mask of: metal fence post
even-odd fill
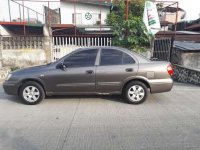
[[[155,42],[154,44],[155,41],[155,38],[154,37],[150,37],[150,44],[151,58],[155,57],[154,56],[154,48],[155,50],[154,46]]]
[[[174,41],[174,37],[172,37],[171,40],[171,44],[169,56],[169,62],[172,62],[172,58],[173,48]]]

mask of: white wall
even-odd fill
[[[46,60],[46,55],[44,50],[40,49],[13,49],[9,50],[6,49],[2,50],[2,54],[3,66],[10,66],[15,67],[13,66],[20,67],[25,67],[29,66],[45,64],[47,59]]]
[[[0,35],[5,36],[11,36],[13,34],[8,30],[4,27],[5,26],[0,25]]]
[[[77,3],[76,6],[76,13],[81,13],[82,15],[81,14],[82,21],[77,21],[77,25],[94,25],[92,24],[97,23],[92,19],[94,19],[94,15],[93,16],[91,20],[87,20],[85,17],[85,14],[89,12],[91,14],[96,14],[100,14],[100,7],[97,5],[81,4]],[[61,0],[61,6],[60,4],[61,10],[61,23],[64,24],[73,24],[72,19],[72,15],[74,12],[74,4],[69,2],[62,2]],[[102,9],[101,24],[105,24],[105,20],[110,12],[110,8],[108,7],[102,6]],[[78,19],[78,16],[77,17]]]

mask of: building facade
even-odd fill
[[[112,4],[107,1],[102,1],[101,3],[97,1],[96,2],[92,1],[76,1],[66,0],[62,0],[60,1],[61,19],[61,24],[73,24],[77,26],[88,26],[101,25],[105,25],[107,16],[110,12],[111,5]]]

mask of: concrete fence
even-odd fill
[[[44,41],[44,37],[28,36],[16,36],[8,37],[2,36],[4,37],[1,37],[2,46],[3,50],[7,50],[10,49],[14,50],[21,49],[19,50],[24,49],[43,49]]]
[[[2,36],[0,40],[0,47],[1,53],[0,57],[2,61],[3,66],[11,66],[24,67],[28,66],[44,64],[44,63],[54,61],[79,48],[94,46],[111,46],[112,44],[112,37],[85,37],[81,36],[77,37],[67,36],[55,36],[51,37],[33,36],[18,36],[8,37]]]
[[[0,37],[0,44],[1,56],[2,64],[3,66],[18,67],[24,67],[33,65],[37,65],[42,64],[46,62],[46,55],[44,49],[45,37],[27,36],[17,36],[13,37]]]
[[[200,85],[200,70],[197,69],[197,70],[191,68],[185,67],[178,65],[173,65],[174,71],[173,79],[176,81],[184,83],[189,83],[197,85]]]

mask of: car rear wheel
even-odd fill
[[[145,84],[139,81],[133,81],[129,83],[128,83],[124,90],[124,96],[128,102],[128,103],[135,104],[139,104],[143,103],[146,99],[148,94],[148,92],[147,88]]]
[[[30,105],[38,104],[39,103],[45,98],[45,95],[43,87],[39,84],[33,81],[29,81],[29,82],[24,83],[21,88],[20,91],[20,96],[23,103]]]

